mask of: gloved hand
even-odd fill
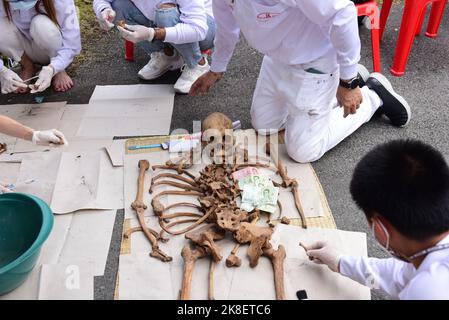
[[[43,146],[48,146],[51,144],[61,145],[65,145],[67,146],[68,144],[63,133],[55,129],[51,129],[53,130],[39,131],[34,131],[33,134],[32,140],[33,144]]]
[[[55,72],[54,68],[50,65],[48,66],[44,66],[41,71],[40,71],[38,80],[36,82],[32,87],[31,94],[42,92],[49,88],[51,84],[53,76],[54,76]]]
[[[145,41],[149,41],[149,42],[153,41],[155,34],[155,30],[152,28],[147,27],[139,25],[125,25],[125,29],[120,26],[117,27],[120,32],[121,35],[124,39],[134,43],[137,43]]]
[[[107,31],[111,30],[114,26],[113,22],[116,16],[116,12],[112,9],[111,8],[107,8],[101,12],[101,18],[99,18],[99,22],[100,26],[103,30]]]
[[[27,88],[27,86],[19,76],[13,71],[3,66],[0,72],[1,93],[6,94],[14,92],[18,89],[21,88]]]
[[[318,264],[324,264],[328,266],[331,270],[335,272],[339,272],[339,266],[342,255],[326,241],[320,241],[308,246],[302,245],[306,251],[307,254],[311,260]]]

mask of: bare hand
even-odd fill
[[[209,91],[211,87],[221,79],[223,75],[223,73],[218,73],[210,71],[200,77],[192,86],[189,95],[192,96],[200,95],[204,95]]]
[[[350,89],[345,88],[340,85],[337,92],[337,99],[340,106],[344,108],[344,118],[350,115],[356,114],[356,113],[360,106],[363,101],[363,97],[360,88]]]

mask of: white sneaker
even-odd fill
[[[175,92],[183,94],[188,94],[192,86],[196,80],[204,74],[208,72],[210,68],[208,61],[205,59],[206,63],[203,65],[198,65],[192,69],[185,64],[182,69],[182,74],[174,86]]]
[[[170,70],[175,70],[181,68],[183,63],[182,57],[175,51],[174,56],[168,56],[163,52],[154,52],[151,54],[151,58],[147,65],[139,71],[138,75],[141,79],[146,80],[152,80],[158,78]]]

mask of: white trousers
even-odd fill
[[[252,104],[251,113],[253,126],[261,134],[269,134],[285,129],[287,151],[292,159],[301,163],[313,162],[319,159],[328,151],[333,148],[361,126],[370,120],[382,102],[376,93],[366,87],[362,88],[363,102],[355,115],[351,115],[346,118],[342,117],[344,110],[337,105],[336,95],[339,84],[339,73],[335,55],[329,55],[305,65],[290,66],[274,61],[268,56],[264,57]],[[318,74],[305,71],[311,68],[327,73]]]
[[[1,52],[8,57],[16,61],[20,61],[24,53],[35,63],[45,65],[49,64],[51,59],[57,55],[58,51],[62,48],[63,42],[62,35],[58,27],[45,15],[37,15],[32,19],[30,27],[30,39],[23,34],[15,25],[6,18],[0,18],[0,28],[1,32],[0,43],[0,52]]]

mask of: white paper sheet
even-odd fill
[[[173,294],[172,282],[170,280],[170,265],[155,259],[149,257],[148,253],[138,253],[120,257],[120,274],[119,279],[120,283],[119,290],[119,298],[122,300],[174,300],[177,298]]]
[[[112,164],[115,167],[123,167],[124,165],[124,159],[126,151],[125,149],[126,141],[127,140],[114,140],[110,145],[106,147],[106,150],[108,154]]]
[[[119,209],[123,207],[123,170],[120,168],[113,168],[110,164],[109,160],[105,152],[96,152],[79,154],[73,153],[63,153],[58,171],[58,175],[51,203],[51,208],[55,214],[63,214],[73,212],[84,209]]]
[[[75,265],[70,265],[58,264],[54,265],[44,264],[41,269],[38,298],[40,300],[93,300],[93,293],[94,283],[93,275],[79,268]]]
[[[51,202],[61,159],[61,153],[43,153],[41,154],[31,154],[27,157],[23,159],[20,168],[20,172],[17,181],[17,192],[31,194],[40,198],[48,204]],[[34,180],[34,182],[30,184],[24,184],[29,180]]]
[[[95,276],[100,276],[104,274],[106,264],[116,215],[116,210],[86,210],[74,214],[66,238],[64,245],[58,260],[58,264],[72,265],[76,265],[86,274],[91,274]]]
[[[129,99],[124,99],[110,100],[91,102],[91,103],[84,113],[83,118],[101,118],[105,117],[122,118],[134,117],[139,116],[143,118],[152,117],[171,117],[172,109],[174,98],[173,96],[168,96],[166,97],[153,97],[142,99],[135,98]]]
[[[174,101],[174,92],[172,86],[162,85],[137,85],[133,86],[113,86],[97,87],[83,116],[76,135],[80,137],[141,136],[148,135],[164,135],[169,134]]]
[[[66,137],[69,141],[75,136],[78,130],[82,120],[89,106],[90,105],[67,105],[60,121],[57,128],[59,131],[63,132]]]
[[[87,111],[89,107],[89,104],[67,104],[66,106],[62,117],[61,120],[69,120],[82,119]]]
[[[164,116],[160,117],[156,116],[143,118],[137,115],[124,118],[116,117],[86,118],[82,120],[76,136],[83,137],[89,137],[93,138],[102,137],[127,137],[140,136],[161,135],[165,135],[169,134],[171,120],[171,116],[169,117]]]
[[[65,108],[66,102],[50,102],[52,103],[32,104],[26,104],[4,105],[0,105],[0,114],[11,118],[18,121],[28,121],[32,119],[39,119],[43,121],[49,122],[49,118],[61,112],[61,108]]]
[[[174,96],[174,90],[172,85],[114,85],[112,86],[96,86],[96,87],[90,99],[90,103],[107,100],[109,101],[113,100],[134,99],[144,99],[157,97],[161,97]]]
[[[20,168],[20,164],[16,163],[4,163],[0,162],[0,181],[1,181],[7,184],[15,183],[17,180],[19,174]]]

